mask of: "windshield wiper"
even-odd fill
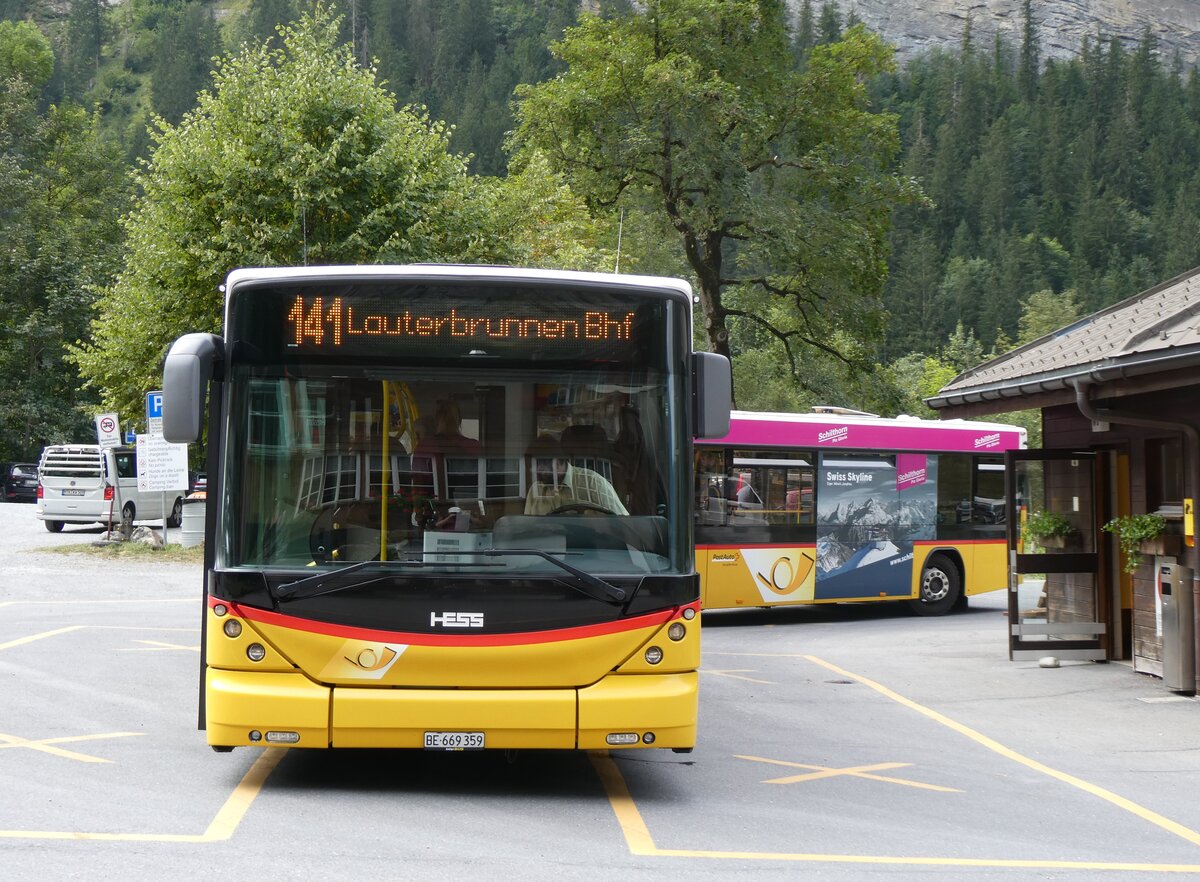
[[[355,563],[335,570],[323,572],[280,585],[271,592],[278,600],[294,600],[310,598],[351,588],[363,587],[387,578],[389,574],[382,574],[375,577],[342,585],[328,585],[343,576],[372,564],[385,567],[422,568],[447,566],[444,562],[411,559],[389,561],[368,560]],[[628,594],[625,590],[539,549],[479,549],[479,550],[454,550],[455,555],[478,555],[488,557],[515,555],[540,557],[559,567],[574,578],[570,581],[560,580],[590,597],[603,602],[618,603],[624,602]],[[500,564],[474,563],[456,563],[452,566],[488,567]]]
[[[484,549],[466,553],[473,553],[488,556],[513,555],[537,556],[559,567],[574,577],[574,581],[567,583],[588,596],[604,602],[622,603],[628,595],[625,590],[585,571],[581,570],[546,552],[536,549]]]
[[[394,567],[417,568],[435,565],[421,560],[409,559],[385,561],[373,559],[358,562],[336,569],[322,572],[280,585],[271,592],[274,598],[280,600],[295,600],[309,598],[352,588],[359,588],[384,580],[390,576],[391,572],[384,572],[372,578],[326,587],[330,583],[349,573],[372,564],[389,569]],[[489,564],[457,564],[461,566],[489,566]]]
[[[364,560],[335,570],[325,571],[280,585],[271,591],[274,598],[279,599],[297,599],[314,596],[325,592],[317,590],[327,583],[346,574],[372,564],[380,562],[375,560]],[[308,587],[312,590],[299,593],[304,587]]]

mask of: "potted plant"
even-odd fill
[[[1125,558],[1123,570],[1132,575],[1140,566],[1143,554],[1177,554],[1179,550],[1179,542],[1169,542],[1180,538],[1166,533],[1167,521],[1162,515],[1148,513],[1117,517],[1105,524],[1101,528],[1116,535],[1121,551]]]
[[[1024,525],[1024,533],[1045,548],[1064,548],[1069,535],[1073,532],[1073,527],[1068,518],[1059,512],[1044,511],[1033,511],[1028,517]]]

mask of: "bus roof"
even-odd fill
[[[825,449],[995,452],[1026,447],[1026,431],[1021,427],[1007,424],[961,420],[926,420],[909,416],[886,418],[864,414],[842,413],[782,413],[735,411],[731,415],[730,433],[724,438],[705,443],[761,448],[799,447]]]
[[[668,277],[528,268],[488,265],[419,264],[400,265],[344,265],[288,267],[242,268],[231,271],[226,280],[226,291],[243,282],[288,282],[342,279],[387,280],[430,280],[435,279],[473,281],[481,280],[552,283],[617,286],[635,288],[671,289],[687,296],[690,303],[692,293],[690,285],[684,280]]]

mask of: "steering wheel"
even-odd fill
[[[578,501],[573,501],[562,505],[548,512],[547,515],[570,514],[577,514],[594,513],[606,515],[616,515],[614,512],[600,505],[588,502]]]

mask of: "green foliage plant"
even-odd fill
[[[145,391],[160,387],[162,359],[170,343],[184,332],[219,331],[223,301],[218,286],[235,267],[437,261],[487,261],[495,256],[486,246],[494,238],[476,180],[467,174],[465,158],[448,152],[449,126],[429,119],[421,108],[396,108],[393,96],[379,85],[372,70],[359,67],[349,46],[339,42],[337,17],[321,4],[294,24],[280,29],[281,42],[243,46],[239,53],[218,63],[211,88],[177,126],[157,118],[152,156],[134,176],[140,197],[125,220],[127,247],[120,276],[100,293],[90,337],[72,350],[85,383],[103,395],[104,404],[131,420],[140,416]]]
[[[1102,529],[1116,535],[1124,560],[1123,570],[1129,574],[1135,573],[1141,564],[1142,558],[1140,546],[1142,542],[1156,540],[1162,536],[1166,528],[1166,521],[1162,516],[1150,513],[1117,517],[1104,524]]]
[[[1061,513],[1043,510],[1031,512],[1024,525],[1024,532],[1031,537],[1039,541],[1051,538],[1065,537],[1070,534],[1073,528],[1067,517]]]

